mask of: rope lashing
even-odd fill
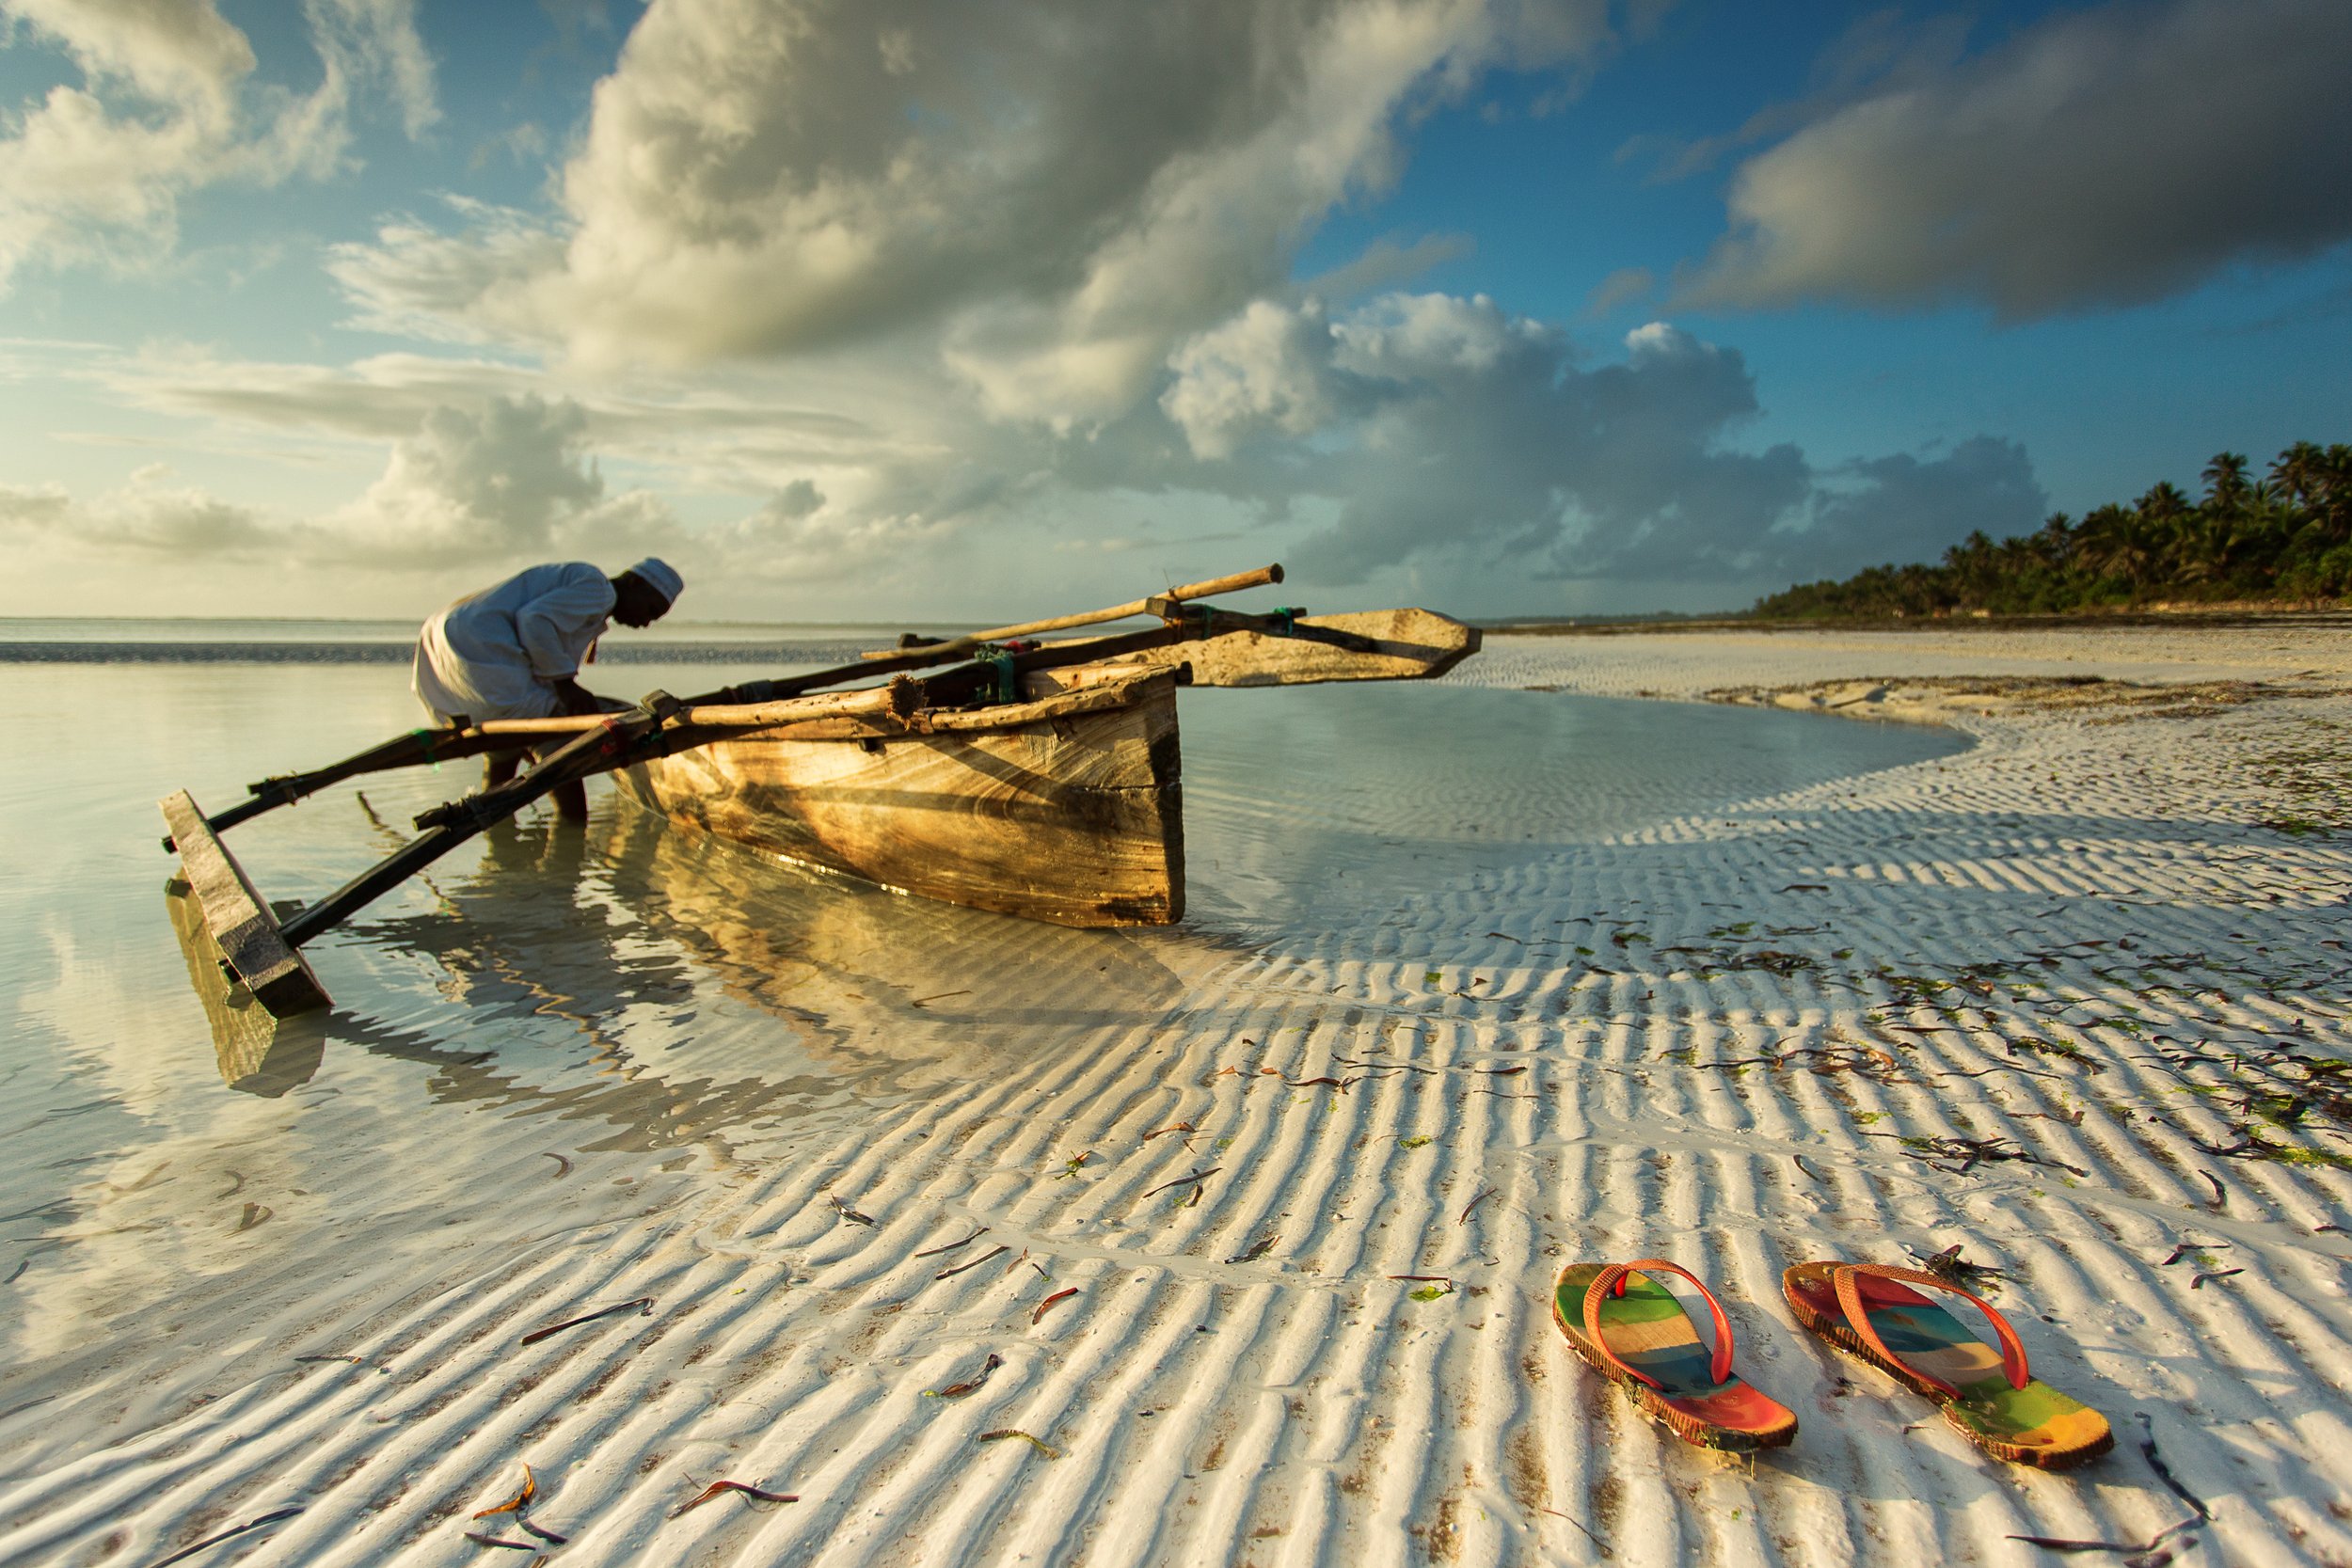
[[[1015,639],[992,646],[977,660],[989,665],[994,673],[993,692],[979,699],[983,704],[1007,705],[1023,701],[1016,656],[1034,652],[1043,644],[1032,639]]]

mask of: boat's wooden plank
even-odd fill
[[[301,953],[284,941],[277,920],[186,790],[159,801],[190,886],[203,909],[207,927],[236,975],[272,1015],[280,1019],[332,1004]]]
[[[1182,829],[1173,673],[1156,671],[1095,690],[977,712],[975,723],[897,738],[811,739],[759,731],[725,737],[626,771],[621,781],[634,797],[669,816],[782,858],[950,902],[1072,926],[1156,925],[1181,918],[1183,904]]]
[[[1083,666],[1035,672],[1024,678],[1031,700],[1021,704],[966,710],[931,710],[916,716],[912,726],[931,733],[969,732],[993,730],[1113,710],[1135,701],[1141,682],[1172,677],[1173,673],[1153,667],[1124,666],[1115,669]]]
[[[1428,678],[1444,673],[1480,648],[1479,630],[1431,610],[1407,608],[1299,618],[1299,624],[1353,633],[1377,643],[1376,652],[1365,653],[1306,640],[1239,631],[1130,655],[1111,663],[1168,667],[1189,665],[1194,685],[1208,687],[1258,687],[1340,681]]]

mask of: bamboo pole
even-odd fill
[[[920,688],[916,682],[901,674],[887,685],[750,704],[710,704],[691,700],[672,711],[667,721],[675,727],[762,728],[783,723],[830,718],[908,717],[920,701]],[[522,720],[488,721],[459,733],[461,736],[551,737],[572,736],[602,725],[614,713],[596,713]]]
[[[912,652],[946,658],[976,649],[987,642],[1105,623],[1160,611],[1155,607],[1162,602],[1195,600],[1283,581],[1283,568],[1278,563],[1259,569],[1174,588],[1156,594],[1106,609],[993,628],[938,643],[919,645],[912,649],[871,650],[861,657],[867,659],[897,658]]]

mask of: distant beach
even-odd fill
[[[2019,1537],[2138,1544],[2192,1516],[2175,1543],[2235,1564],[2352,1560],[2352,628],[2253,626],[1502,636],[1438,684],[1182,696],[1194,920],[1168,931],[1072,931],[909,899],[773,866],[600,797],[585,833],[527,820],[322,946],[342,1010],[275,1031],[203,1014],[172,940],[151,799],[182,784],[226,804],[246,777],[334,755],[419,721],[398,672],[339,657],[387,636],[117,635],[103,660],[10,655],[83,633],[0,638],[37,720],[103,719],[90,744],[0,773],[9,1085],[0,1144],[17,1176],[0,1240],[0,1561],[148,1563],[261,1519],[191,1561],[474,1563],[483,1535],[572,1562],[2058,1563]],[[1781,1270],[1822,1257],[1910,1263],[1952,1246],[1985,1267],[2040,1375],[2108,1414],[2116,1452],[2062,1477],[1988,1462],[1912,1394],[1821,1347],[1781,1303]],[[1708,1278],[1731,1315],[1743,1373],[1799,1415],[1796,1445],[1747,1462],[1682,1446],[1569,1354],[1549,1313],[1560,1265],[1665,1255]],[[235,832],[259,884],[292,896],[333,886],[472,773],[390,775]],[[642,645],[626,680],[704,680],[859,641],[842,633]],[[258,674],[143,648],[291,648]]]

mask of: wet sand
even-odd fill
[[[1071,933],[824,887],[789,924],[742,919],[770,873],[726,849],[606,812],[583,837],[519,831],[325,957],[370,1009],[240,1045],[201,1103],[172,1087],[188,1015],[151,891],[115,951],[56,928],[50,977],[20,999],[20,1090],[103,1033],[84,1137],[56,1114],[0,1134],[55,1177],[8,1225],[13,1331],[0,1380],[0,1561],[149,1562],[249,1520],[298,1509],[192,1561],[469,1563],[469,1530],[541,1546],[551,1562],[2058,1562],[2010,1535],[2143,1542],[2189,1511],[2140,1451],[2143,1433],[2212,1516],[2187,1538],[2233,1564],[2349,1558],[2352,1148],[2344,958],[2352,635],[2244,631],[1497,638],[1454,682],[1679,703],[1706,695],[1941,722],[1970,749],[1408,877],[1358,863],[1383,892],[1173,933]],[[1816,1257],[1906,1260],[1953,1245],[1992,1268],[2039,1374],[2109,1414],[2119,1449],[2086,1471],[2045,1477],[1982,1459],[1915,1397],[1812,1341],[1779,1302],[1780,1270]],[[1738,1333],[1743,1372],[1800,1415],[1796,1446],[1751,1463],[1684,1448],[1570,1356],[1549,1319],[1549,1280],[1563,1261],[1669,1255],[1715,1282]],[[350,853],[349,816],[310,817],[258,858],[263,886],[294,887]],[[2085,674],[2181,687],[2161,702],[2044,683]],[[719,1479],[797,1497],[788,1504],[728,1496],[675,1513]],[[501,1513],[531,1465],[537,1542]],[[403,1117],[418,1081],[453,1116]],[[622,1303],[644,1303],[526,1343],[534,1331]]]

